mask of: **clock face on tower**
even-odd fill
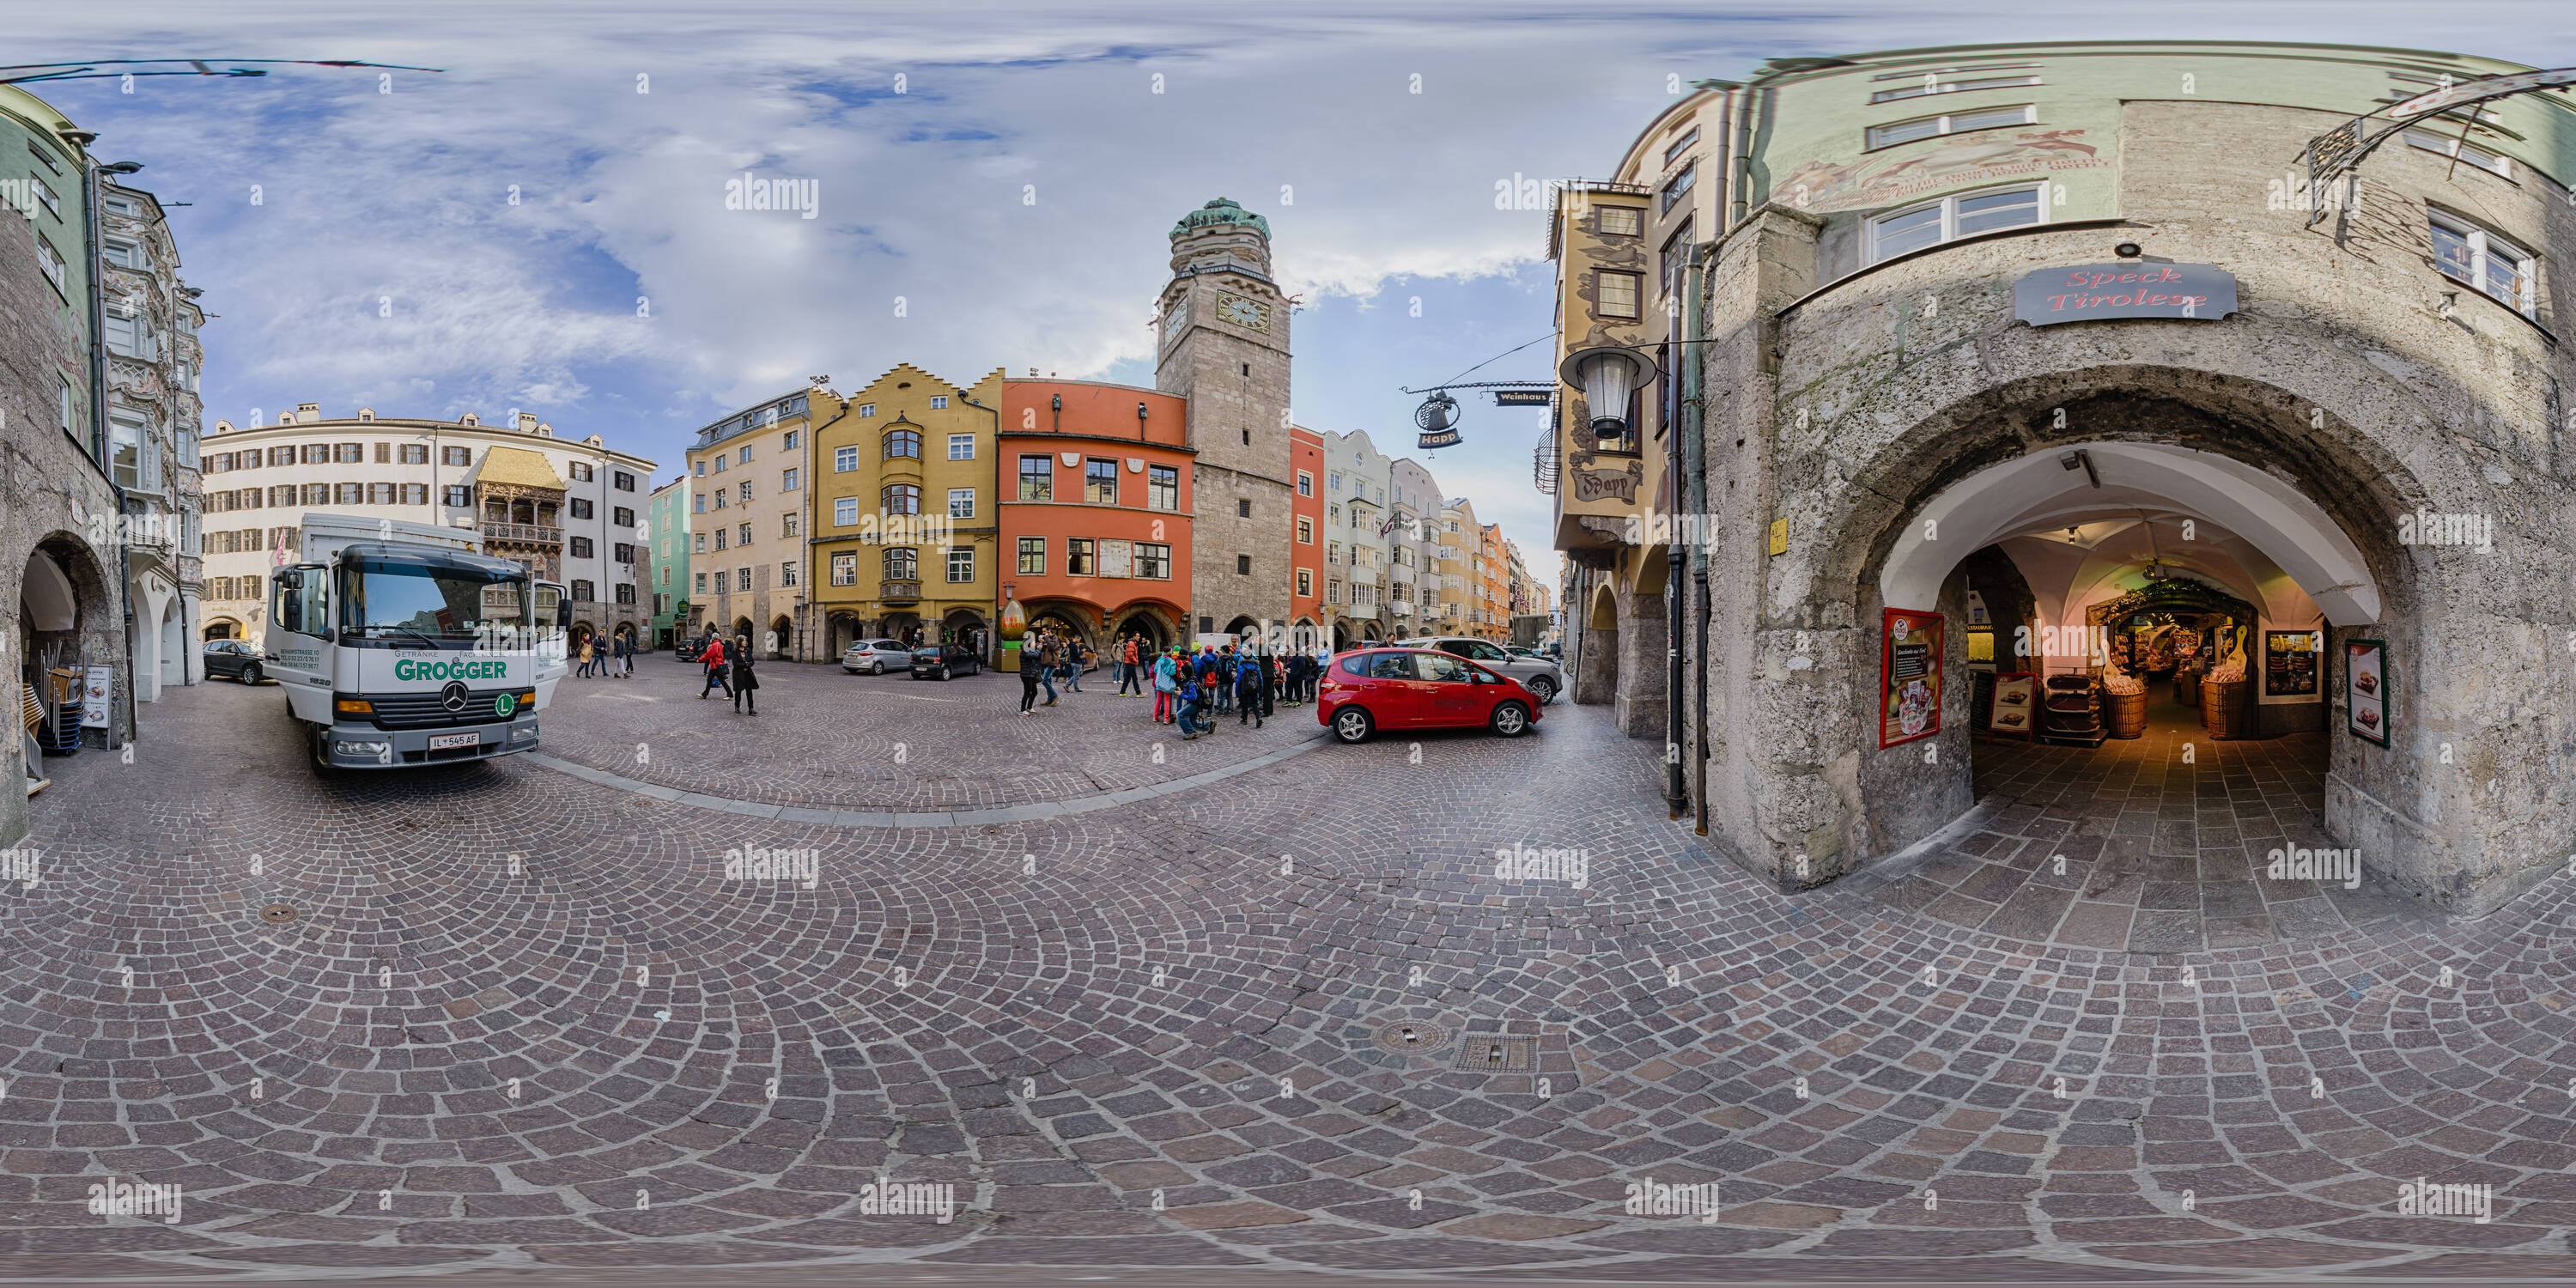
[[[1217,292],[1218,312],[1223,320],[1252,331],[1263,332],[1268,331],[1268,312],[1265,305],[1252,299],[1228,292]]]

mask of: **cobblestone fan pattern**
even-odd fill
[[[1791,903],[1703,853],[1662,812],[1653,759],[1584,708],[1517,742],[1468,735],[1325,749],[1188,794],[1038,823],[929,831],[764,824],[603,788],[524,761],[318,783],[298,761],[269,691],[205,685],[153,706],[134,765],[93,753],[62,761],[33,813],[42,882],[0,893],[0,1277],[333,1268],[346,1272],[912,1260],[970,1275],[975,1264],[1485,1270],[1617,1278],[2133,1279],[2331,1269],[2469,1279],[2576,1273],[2563,1227],[2576,1217],[2569,882],[2556,879],[2487,921],[2433,933],[2341,926],[2288,942],[2149,956],[2005,939],[1832,890]],[[181,1220],[90,1213],[88,1188],[108,1178],[183,1186]],[[2399,1185],[2492,1185],[2492,1218],[2402,1215]],[[1629,1185],[1713,1185],[1720,1219],[1627,1214]],[[883,1179],[955,1187],[952,1217],[877,1213],[863,1188]],[[2013,833],[2047,846],[2072,841],[2080,816],[2040,814]],[[728,879],[726,853],[749,848],[787,880]]]
[[[626,778],[728,799],[796,807],[924,812],[987,808],[1084,798],[1176,779],[1256,758],[1323,735],[1312,707],[1278,707],[1259,731],[1228,714],[1213,735],[1185,743],[1176,728],[1151,722],[1152,698],[1118,695],[1114,671],[1085,675],[1084,689],[1025,719],[1017,715],[1021,687],[1017,675],[990,674],[939,681],[845,673],[839,667],[774,663],[760,669],[759,717],[736,715],[720,690],[698,702],[704,672],[656,653],[639,659],[632,679],[567,679],[559,685],[542,738],[548,753]]]
[[[2343,881],[2267,875],[2275,851],[2339,849],[2322,827],[2324,735],[2302,734],[2252,741],[2215,741],[2161,689],[2142,738],[2106,741],[2099,750],[2015,741],[1978,742],[1974,747],[1977,794],[1994,811],[1916,858],[1859,875],[1851,890],[1955,925],[2014,938],[2138,953],[2174,953],[2298,942],[2386,921],[2393,929],[2430,921],[2421,905],[2372,878],[2366,861]]]

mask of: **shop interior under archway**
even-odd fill
[[[2383,895],[2268,874],[2273,851],[2334,845],[2325,805],[2328,630],[2377,620],[2380,596],[2356,545],[2315,502],[2279,479],[2236,460],[2169,444],[2103,443],[2023,458],[1981,471],[1938,493],[1911,521],[1940,540],[1898,543],[1878,581],[1888,605],[1967,604],[1965,620],[1944,626],[1944,647],[1967,651],[1970,781],[1990,824],[1956,852],[1867,883],[1882,901],[1997,934],[2133,952],[2191,951],[2282,942],[2341,929],[2362,917],[2396,913]]]

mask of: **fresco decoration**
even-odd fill
[[[1952,136],[1941,146],[1902,158],[1872,153],[1846,165],[1814,161],[1797,168],[1771,190],[1769,201],[1814,213],[1881,208],[1959,186],[2041,177],[2076,169],[2109,167],[2094,145],[2081,141],[2086,131],[2079,129],[2011,133],[2013,126]]]

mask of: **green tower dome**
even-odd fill
[[[1245,225],[1257,229],[1266,241],[1270,235],[1270,229],[1265,217],[1246,211],[1231,199],[1220,197],[1206,203],[1202,208],[1183,217],[1173,228],[1172,235],[1177,236],[1190,230],[1221,225]]]

